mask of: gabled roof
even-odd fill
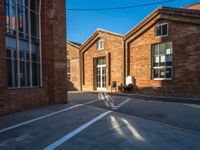
[[[200,3],[198,2],[196,3],[190,4],[182,7],[185,8],[191,7],[196,5],[200,5]]]
[[[178,21],[193,23],[200,24],[200,12],[199,10],[187,9],[183,8],[179,8],[167,7],[159,6],[159,7],[155,9],[152,13],[145,18],[138,24],[133,28],[125,34],[124,39],[124,40],[128,39],[128,38],[141,30],[143,30],[145,26],[149,23],[153,21],[155,22],[160,19],[165,19],[165,18],[173,20],[179,20],[174,18],[178,17],[176,16],[180,16],[183,18]],[[191,17],[193,19],[198,19],[198,21],[196,20],[191,20]],[[186,19],[188,16],[190,19]]]
[[[70,45],[79,49],[80,49],[81,44],[79,43],[74,42],[70,41],[67,41],[67,44],[71,44]]]
[[[109,31],[103,29],[97,28],[97,29],[84,43],[80,46],[80,50],[83,50],[94,38],[95,40],[95,36],[96,38],[99,33],[110,34],[114,36],[117,36],[123,38],[123,35]]]

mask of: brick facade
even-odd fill
[[[70,80],[67,81],[68,85],[67,86],[69,91],[71,90],[75,91],[73,90],[80,90],[80,49],[79,45],[77,45],[71,42],[67,42],[67,60],[71,61],[70,62]]]
[[[117,34],[102,30],[97,30],[81,47],[81,61],[82,67],[81,65],[82,71],[81,70],[82,78],[82,90],[86,91],[90,91],[97,90],[96,79],[96,72],[97,74],[96,65],[96,59],[102,57],[106,58],[106,91],[111,91],[111,83],[112,81],[116,81],[118,87],[122,82],[122,67],[123,63],[122,58],[122,49],[123,45],[122,40],[123,36]],[[104,49],[102,50],[97,50],[96,43],[99,39],[103,40],[104,42]]]
[[[66,38],[65,27],[66,29],[65,14],[65,0],[54,0],[42,1],[41,18],[42,23],[41,27],[42,33],[42,59],[43,81],[43,86],[39,88],[28,88],[12,89],[8,89],[7,82],[7,65],[5,43],[4,24],[5,20],[4,9],[4,1],[2,0],[0,3],[0,65],[0,114],[10,113],[23,110],[32,107],[50,104],[60,104],[67,103],[67,95],[66,72]]]
[[[178,9],[161,7],[155,11],[150,15],[142,22],[126,35],[124,39],[125,41],[127,58],[126,65],[126,75],[131,74],[135,78],[136,82],[136,86],[135,91],[146,94],[151,94],[173,96],[191,97],[200,98],[200,70],[199,72],[200,64],[200,25],[200,13],[199,11],[183,9]],[[173,42],[173,71],[172,80],[159,80],[157,81],[152,79],[152,60],[151,45],[157,43],[162,43],[165,42]],[[161,23],[168,23],[169,27],[169,35],[165,37],[161,38],[156,38],[154,31],[155,27]]]
[[[193,4],[185,7],[185,8],[190,9],[200,10],[200,3],[195,3],[197,4]]]

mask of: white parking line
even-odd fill
[[[2,133],[9,130],[19,127],[26,125],[39,120],[52,116],[63,112],[69,110],[70,110],[77,107],[82,106],[84,105],[82,104],[77,104],[77,105],[66,108],[52,113],[39,117],[26,121],[12,126],[6,128],[0,129],[0,133]]]
[[[85,104],[87,105],[93,103],[97,101],[99,101],[99,99],[94,99],[96,100],[92,100],[88,102],[84,103]]]
[[[102,114],[98,116],[86,123],[81,126],[68,134],[65,136],[56,141],[45,148],[42,150],[53,150],[64,143],[65,142],[67,141],[83,130],[85,129],[99,120],[105,116],[112,112],[113,111],[107,111]]]
[[[127,99],[116,106],[113,106],[112,109],[115,110],[116,110],[123,106],[131,100],[131,98],[129,98]]]

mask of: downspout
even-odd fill
[[[82,64],[81,66],[82,59],[81,54],[81,50],[79,48],[79,69],[80,83],[80,91],[82,91]]]
[[[123,70],[122,76],[123,86],[125,86],[126,82],[125,84],[126,72],[126,51],[125,44],[125,40],[122,41],[123,45],[123,52],[122,50],[123,55],[123,59],[122,72]]]

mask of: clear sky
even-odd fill
[[[75,42],[81,43],[88,39],[91,34],[94,33],[97,28],[101,28],[107,30],[121,34],[125,34],[142,20],[155,9],[158,5],[150,5],[152,6],[147,6],[135,8],[119,10],[96,11],[67,11],[67,40]],[[90,9],[98,8],[119,7],[137,5],[158,2],[165,0],[66,0],[67,9],[74,8],[92,8]],[[171,2],[160,4],[160,5],[164,6],[177,7],[181,7],[193,3],[200,2],[200,0],[177,0]]]

